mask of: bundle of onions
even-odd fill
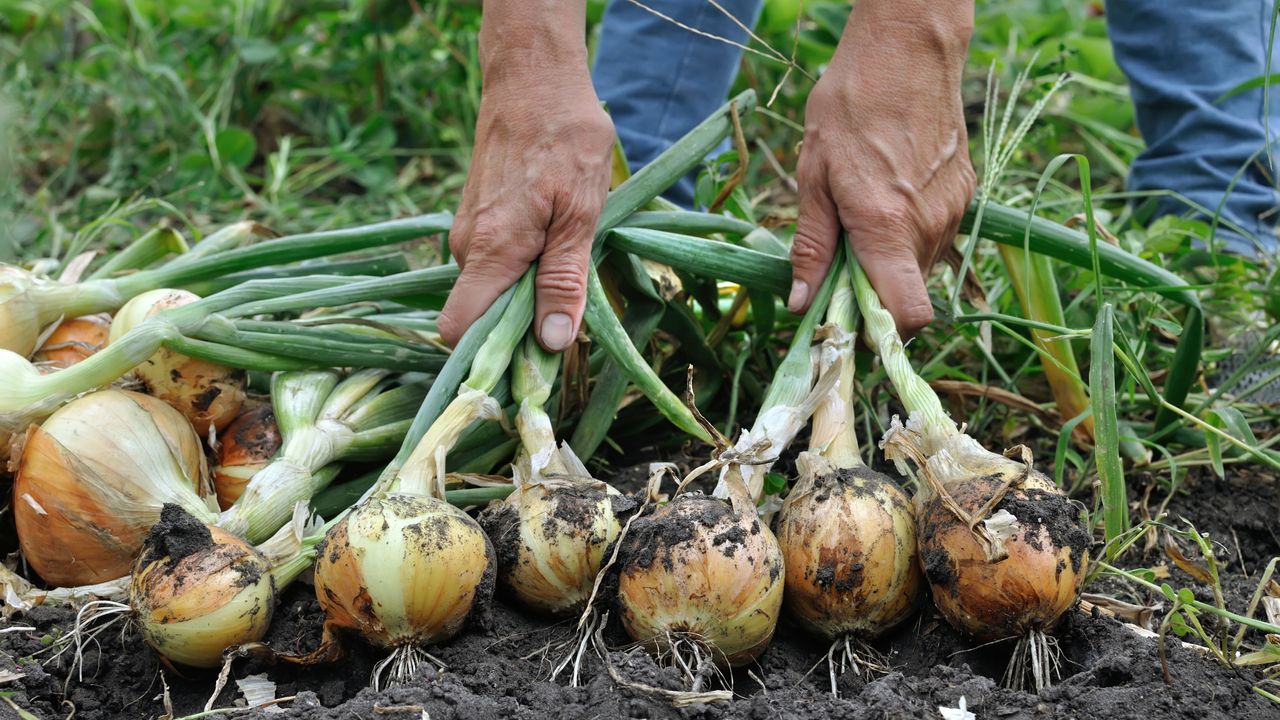
[[[512,374],[512,394],[518,405],[516,423],[523,445],[513,467],[515,491],[502,502],[490,505],[479,519],[497,549],[499,581],[522,603],[541,612],[556,614],[581,610],[591,594],[607,546],[615,540],[620,530],[619,513],[629,511],[634,504],[610,485],[593,478],[567,444],[557,446],[551,421],[544,408],[549,399],[561,357],[545,352],[529,334],[516,357]]]
[[[29,429],[17,467],[13,507],[21,549],[34,570],[51,585],[74,586],[108,581],[125,575],[138,553],[149,528],[158,520],[164,503],[175,503],[204,523],[216,521],[203,450],[189,423],[167,404],[146,395],[120,390],[105,390],[86,395],[64,406],[42,424]]]
[[[206,433],[210,427],[220,432],[237,416],[246,396],[247,377],[244,371],[201,359],[189,357],[163,346],[153,355],[135,367],[133,373],[145,386],[148,393],[163,400],[179,410],[201,434]],[[119,310],[111,324],[110,341],[114,343],[139,324],[158,313],[200,300],[195,294],[183,290],[157,289],[135,296]]]
[[[650,516],[636,519],[620,542],[618,600],[623,625],[631,637],[659,656],[671,658],[684,672],[696,692],[712,668],[738,667],[756,659],[770,643],[781,609],[784,584],[782,551],[775,536],[757,514],[757,504],[762,500],[765,473],[803,426],[836,379],[829,372],[814,386],[810,347],[817,323],[833,293],[834,273],[823,286],[796,331],[788,354],[779,366],[756,422],[733,447],[722,447],[721,455],[684,478],[684,485],[709,468],[723,468],[713,496],[681,493]]]
[[[51,368],[64,368],[79,362],[102,349],[107,344],[111,320],[110,316],[105,314],[95,314],[65,319],[49,334],[34,357],[35,361]]]
[[[918,564],[914,517],[909,497],[888,477],[865,466],[859,453],[853,410],[853,330],[855,313],[848,273],[841,272],[828,312],[828,324],[821,329],[826,335],[818,354],[821,371],[838,366],[838,379],[815,409],[809,450],[798,455],[799,478],[783,504],[776,527],[786,570],[784,607],[807,629],[831,643],[828,659],[833,695],[838,672],[848,667],[886,670],[864,642],[886,633],[913,613],[920,593],[921,573]]]
[[[235,420],[226,428],[219,439],[218,460],[212,471],[213,481],[220,509],[226,510],[242,495],[246,485],[253,476],[267,466],[281,446],[281,440],[271,403],[266,402],[247,403]]]
[[[334,478],[339,460],[375,460],[390,455],[402,440],[426,391],[424,384],[409,376],[393,377],[386,370],[366,369],[345,376],[332,370],[283,372],[273,375],[271,392],[275,418],[282,441],[279,453],[247,482],[240,497],[223,513],[217,525],[252,542],[262,542],[288,521],[297,502],[308,500]]]
[[[906,473],[913,464],[921,476],[917,493],[918,537],[923,568],[938,609],[953,626],[981,641],[1020,638],[1006,681],[1043,687],[1051,681],[1050,669],[1056,665],[1046,634],[1078,599],[1087,559],[1090,537],[1081,524],[1080,513],[1059,488],[1033,468],[1029,450],[1020,448],[1017,459],[991,453],[955,426],[929,385],[912,370],[890,313],[885,311],[861,268],[855,266],[854,287],[864,319],[868,343],[878,354],[910,418],[904,425],[896,417],[881,444],[887,455]]]

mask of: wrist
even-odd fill
[[[968,47],[974,28],[974,3],[970,0],[939,2],[935,0],[859,0],[854,6],[832,63],[832,67],[848,63],[854,55],[861,57],[869,53],[898,56],[909,55],[914,67],[933,67],[960,70],[967,59]]]

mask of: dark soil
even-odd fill
[[[677,708],[662,699],[616,686],[594,654],[588,653],[583,669],[583,688],[547,680],[552,664],[569,651],[555,644],[571,638],[573,621],[550,621],[496,602],[481,624],[449,644],[430,651],[449,666],[444,673],[426,668],[412,684],[376,693],[366,688],[373,666],[384,654],[352,639],[345,659],[329,667],[264,666],[260,660],[240,660],[213,707],[230,707],[236,699],[235,678],[265,672],[276,684],[285,713],[241,713],[233,716],[318,720],[361,718],[631,718],[876,718],[939,718],[938,706],[956,707],[961,696],[978,718],[1008,720],[1059,718],[1255,720],[1280,718],[1280,708],[1252,692],[1255,672],[1225,670],[1202,653],[1172,642],[1167,650],[1171,684],[1164,681],[1155,642],[1138,637],[1113,619],[1072,611],[1056,633],[1063,658],[1063,680],[1038,694],[1001,689],[1008,643],[979,648],[950,629],[927,604],[922,614],[876,644],[895,670],[866,680],[848,672],[838,680],[841,699],[830,694],[824,647],[784,620],[772,644],[756,665],[738,671],[732,678],[735,698],[731,703]],[[74,709],[77,720],[124,720],[161,717],[164,675],[177,717],[200,711],[209,699],[217,673],[166,669],[136,636],[109,631],[84,648],[84,681],[70,677],[67,655],[41,665],[50,653],[46,638],[65,633],[75,619],[68,609],[38,608],[8,620],[10,627],[33,627],[0,635],[0,669],[15,669],[25,676],[7,685],[12,701],[40,718],[66,718]],[[1242,608],[1267,562],[1280,551],[1275,529],[1280,507],[1276,477],[1239,470],[1227,481],[1201,475],[1191,495],[1177,495],[1169,504],[1170,522],[1183,513],[1219,542],[1228,604]],[[285,593],[267,640],[280,651],[306,652],[319,644],[323,619],[309,587],[299,583]],[[627,650],[626,639],[611,627],[609,660],[625,678],[657,687],[680,688],[679,678],[638,650]],[[1157,599],[1108,579],[1088,589],[1151,604]],[[1175,568],[1168,583],[1208,592]],[[1160,556],[1126,558],[1135,566],[1155,567]],[[1165,491],[1156,488],[1148,504],[1157,506]],[[6,702],[0,702],[0,717],[14,717]]]

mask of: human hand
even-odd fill
[[[933,3],[928,0],[862,0],[855,5],[834,59],[811,93],[806,108],[805,132],[797,172],[800,195],[798,223],[792,249],[793,283],[787,307],[793,312],[803,312],[825,277],[842,230],[875,289],[905,335],[913,333],[931,322],[934,313],[924,283],[926,274],[952,240],[977,184],[970,160],[959,86],[973,20],[972,2]]]
[[[587,70],[585,49],[557,42],[540,33],[548,28],[526,28],[520,46],[507,51],[498,38],[489,44],[482,29],[481,40],[484,85],[471,164],[448,244],[462,270],[439,318],[438,329],[445,341],[454,346],[469,326],[536,261],[534,328],[540,343],[549,351],[562,351],[574,342],[582,318],[592,238],[609,186],[613,125],[596,98]],[[538,22],[541,14],[535,13],[518,22]],[[515,36],[517,30],[505,25],[503,36]],[[486,3],[485,23],[490,23],[490,3]]]

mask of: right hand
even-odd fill
[[[576,68],[539,67],[527,63],[518,68],[508,64],[496,73],[487,73],[479,111],[474,150],[459,209],[447,241],[462,270],[439,319],[438,330],[446,342],[453,346],[499,295],[516,282],[536,259],[538,263],[533,327],[540,344],[550,352],[563,351],[575,341],[585,305],[587,274],[593,236],[609,187],[611,154],[614,140],[613,125],[594,93],[584,64]]]

